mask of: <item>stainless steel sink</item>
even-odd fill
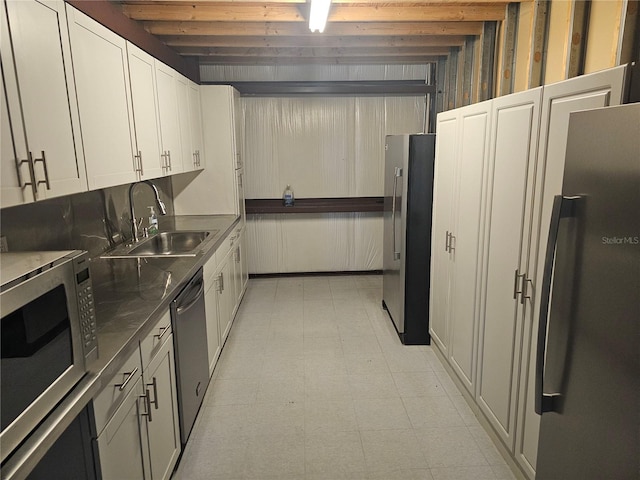
[[[210,231],[182,231],[162,232],[133,244],[130,243],[121,245],[102,255],[102,258],[158,257],[193,257],[198,255],[206,246],[209,241],[213,239],[219,230],[212,230]]]

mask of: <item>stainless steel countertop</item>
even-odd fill
[[[218,230],[215,240],[210,242],[209,248],[196,257],[160,258],[105,259],[97,257],[90,260],[90,265],[98,331],[98,359],[90,366],[89,373],[65,398],[61,404],[8,460],[2,468],[2,479],[18,479],[26,476],[80,411],[106,384],[138,347],[139,343],[151,330],[157,318],[169,308],[170,303],[197,271],[215,252],[222,242],[237,225],[240,219],[234,215],[213,215],[209,216],[186,216],[160,217],[159,231],[199,230]]]

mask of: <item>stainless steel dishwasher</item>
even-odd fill
[[[174,343],[177,377],[177,386],[181,441],[184,446],[187,441],[203,399],[209,380],[205,308],[203,272],[202,267],[193,277],[171,304],[171,314],[174,338]]]

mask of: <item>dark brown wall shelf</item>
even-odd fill
[[[347,212],[382,212],[384,204],[383,197],[343,197],[341,198],[296,198],[294,206],[286,207],[282,204],[282,199],[245,199],[246,214],[267,214],[324,213]]]

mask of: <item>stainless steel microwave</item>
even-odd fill
[[[0,447],[3,462],[12,452],[55,407],[86,373],[90,364],[98,355],[95,312],[89,266],[88,253],[81,251],[60,251],[56,252],[21,252],[0,254],[0,418],[1,422]]]

